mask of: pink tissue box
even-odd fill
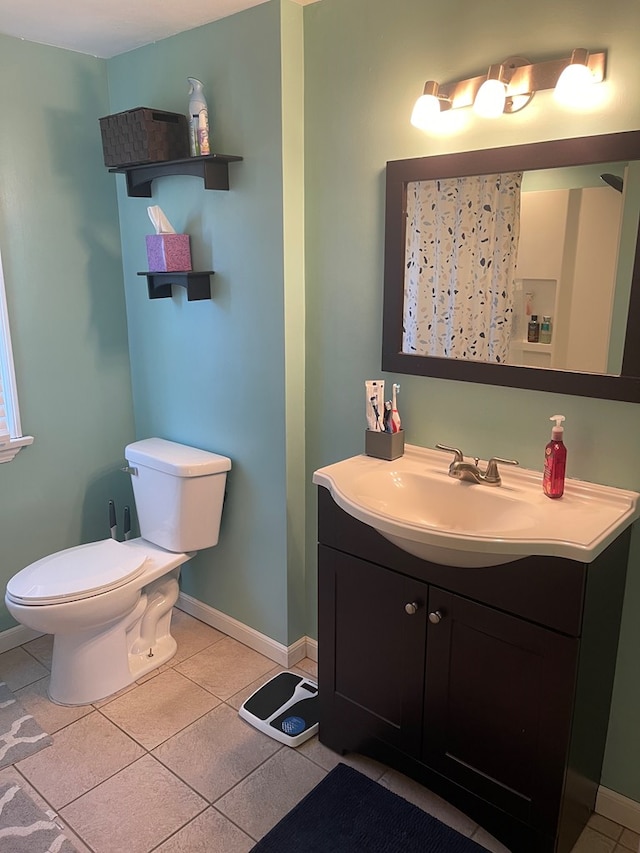
[[[190,248],[190,237],[186,234],[156,234],[154,235],[146,235],[146,243],[149,271],[153,272],[176,271],[192,271]]]

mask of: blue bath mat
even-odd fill
[[[392,792],[344,764],[339,764],[259,842],[252,849],[251,853],[355,853],[454,853],[487,853],[486,849],[452,829]]]

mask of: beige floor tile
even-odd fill
[[[11,691],[15,691],[48,675],[50,671],[21,647],[17,647],[0,654],[0,681],[5,682]]]
[[[98,712],[94,712],[75,722],[53,735],[53,744],[18,763],[17,768],[46,799],[57,810],[145,754],[143,749]]]
[[[137,685],[144,684],[163,672],[165,672],[172,668],[169,664],[162,664],[162,665],[136,680]]]
[[[53,650],[53,635],[43,635],[23,645],[22,648],[24,649],[41,663],[49,670],[51,669],[52,656]]]
[[[223,703],[153,751],[153,755],[210,802],[215,801],[282,747],[280,743],[258,731],[240,718],[235,710]]]
[[[305,658],[297,663],[296,667],[306,672],[312,679],[317,680],[317,676],[318,668],[317,662],[312,660],[309,658]]]
[[[132,682],[132,683],[123,688],[119,691],[93,703],[93,707],[97,709],[101,709],[102,708],[117,698],[124,695],[137,687],[137,682]]]
[[[326,775],[322,769],[287,746],[278,752],[228,793],[215,803],[216,808],[257,841],[264,835]]]
[[[102,713],[149,751],[171,737],[219,704],[220,700],[182,675],[171,669],[115,699],[101,709]]]
[[[618,840],[622,832],[622,826],[599,814],[593,813],[588,822],[587,826],[596,831],[604,835],[613,839]]]
[[[226,700],[274,667],[273,661],[231,638],[225,638],[176,666],[176,670],[222,699]]]
[[[384,775],[380,778],[379,783],[400,796],[417,806],[467,837],[471,836],[476,829],[477,825],[473,820],[417,782],[394,770],[387,770]]]
[[[146,755],[61,810],[61,815],[96,853],[145,853],[169,837],[203,810],[207,804],[151,756]]]
[[[572,853],[612,853],[617,843],[613,840],[587,826],[583,831],[581,835],[573,849]]]
[[[339,754],[320,743],[317,735],[297,747],[297,751],[327,771],[331,770],[341,762],[350,766],[375,781],[379,780],[388,769],[386,766],[366,756],[355,753]]]
[[[254,845],[254,841],[226,818],[212,807],[202,813],[154,851],[154,853],[248,853]]]
[[[472,836],[472,840],[492,853],[510,853],[510,851],[502,844],[482,828],[478,827]]]
[[[624,828],[618,842],[621,846],[634,851],[640,851],[640,835],[627,828]]]
[[[49,682],[49,676],[14,692],[16,697],[46,732],[52,734],[93,711],[93,707],[89,705],[83,706],[62,706],[51,701],[48,697],[47,690]]]
[[[225,634],[182,611],[174,607],[171,623],[171,632],[178,645],[177,652],[170,662],[173,666],[223,639]]]

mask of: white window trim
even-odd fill
[[[33,443],[33,437],[22,435],[15,373],[9,324],[2,260],[0,255],[0,394],[4,395],[6,414],[6,422],[9,433],[9,439],[3,441],[0,437],[0,463],[11,461],[17,454],[21,448]]]

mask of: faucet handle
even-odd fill
[[[453,462],[461,462],[465,459],[461,450],[457,448],[448,446],[441,444],[436,444],[435,448],[440,450],[449,452],[454,453],[454,458]]]
[[[500,485],[501,481],[497,463],[513,465],[517,466],[520,463],[516,460],[511,460],[493,456],[488,462],[486,471],[483,478],[487,483]]]

